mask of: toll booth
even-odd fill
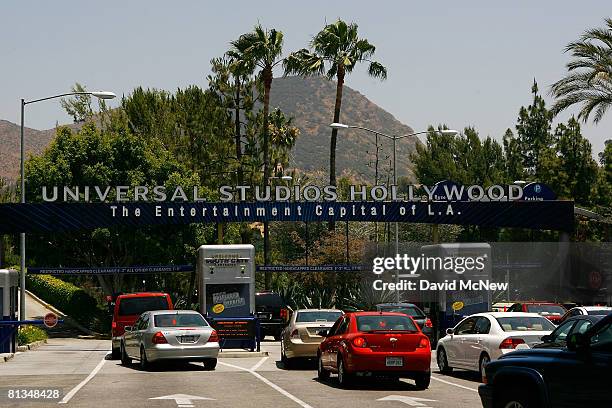
[[[17,321],[18,296],[18,291],[19,273],[15,270],[0,269],[0,318],[4,321]],[[10,325],[0,325],[0,353],[14,353],[16,350],[16,326]]]
[[[247,348],[253,350],[259,347],[259,323],[255,316],[255,250],[253,245],[204,245],[199,247],[197,259],[198,293],[200,310],[218,332],[221,348]]]

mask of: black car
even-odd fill
[[[433,331],[432,322],[420,308],[415,305],[411,303],[383,303],[375,305],[377,311],[393,312],[397,312],[406,314],[413,318],[413,319],[419,326],[425,335],[426,335],[431,339]]]
[[[486,366],[482,384],[478,390],[484,408],[510,407],[517,408],[537,408],[578,407],[583,408],[612,407],[612,393],[610,392],[612,368],[612,315],[608,315],[592,326],[584,333],[574,332],[567,339],[567,347],[561,348],[520,350],[504,355]]]
[[[257,292],[255,297],[256,315],[260,321],[261,332],[262,338],[269,335],[274,337],[277,341],[281,339],[281,332],[287,323],[289,315],[289,309],[283,298],[277,293],[269,291]]]
[[[574,333],[584,333],[593,325],[602,319],[605,315],[582,315],[580,316],[576,316],[568,319],[562,323],[550,334],[542,337],[542,343],[535,344],[532,348],[561,348],[566,346],[567,339]]]

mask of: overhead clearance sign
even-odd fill
[[[335,186],[295,186],[291,188],[284,186],[221,186],[218,191],[219,201],[210,203],[201,197],[198,187],[188,190],[179,186],[171,189],[160,186],[115,186],[43,187],[41,194],[43,202],[22,204],[0,204],[0,233],[25,232],[55,232],[113,226],[136,226],[220,222],[287,221],[320,222],[325,221],[365,221],[473,225],[497,227],[516,227],[573,231],[573,201],[557,201],[554,193],[542,183],[531,183],[524,187],[517,185],[463,186],[451,181],[444,181],[432,186],[409,185],[403,194],[399,192],[398,186],[349,186],[348,197],[345,201],[338,201],[339,196]]]

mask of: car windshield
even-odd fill
[[[591,345],[599,349],[612,350],[612,323],[609,323],[599,330],[591,337],[590,341]]]
[[[496,319],[501,327],[505,331],[551,331],[555,329],[555,326],[547,319],[542,317],[528,316],[515,316],[513,317],[500,317]]]
[[[612,313],[612,309],[595,309],[591,310],[588,310],[587,313],[589,315],[605,315],[610,314]]]
[[[268,293],[264,294],[262,293],[256,295],[256,306],[279,307],[284,307],[285,303],[281,296],[275,293]]]
[[[394,312],[403,313],[408,315],[414,318],[424,318],[425,316],[417,307],[413,306],[379,306],[379,310],[389,312]]]
[[[357,316],[357,326],[358,330],[363,332],[376,331],[419,331],[411,319],[405,316],[393,315],[369,315],[365,316]]]
[[[556,305],[535,304],[531,305],[527,305],[527,311],[531,313],[550,314],[554,314],[561,315],[567,312],[560,306]]]
[[[343,314],[339,311],[302,311],[297,313],[296,319],[296,323],[299,322],[334,322]]]
[[[166,296],[150,296],[144,297],[138,297],[120,298],[119,303],[119,315],[123,316],[134,315],[139,315],[147,311],[160,310],[165,310],[169,308],[168,302]]]
[[[172,314],[158,314],[154,316],[154,325],[157,327],[208,327],[208,323],[206,321],[201,315],[194,313],[176,313]]]

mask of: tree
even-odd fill
[[[263,98],[263,124],[262,128],[263,140],[263,185],[267,187],[270,175],[269,122],[270,94],[273,78],[273,68],[283,62],[282,56],[283,33],[274,29],[268,30],[257,24],[253,31],[242,35],[236,40],[231,43],[232,47],[229,54],[238,61],[241,61],[243,66],[257,66],[260,70],[260,75],[263,82],[264,93]],[[265,265],[269,264],[270,256],[269,223],[264,221],[264,243]],[[271,274],[266,272],[266,288],[269,289],[271,284]]]
[[[368,73],[371,77],[385,79],[387,75],[387,69],[379,63],[371,60],[375,52],[375,46],[370,44],[368,40],[358,37],[358,26],[354,23],[348,24],[340,19],[334,23],[326,25],[312,40],[309,49],[302,49],[290,54],[285,61],[285,73],[303,75],[325,75],[329,80],[336,78],[337,82],[333,122],[340,123],[340,118],[343,88],[346,75],[351,73],[358,63],[368,63]],[[330,150],[330,185],[336,185],[336,143],[338,130],[334,128],[331,133]],[[329,227],[334,228],[331,222]]]
[[[570,52],[574,59],[567,64],[567,73],[565,77],[554,83],[551,87],[551,93],[556,99],[551,113],[556,114],[574,105],[582,105],[578,117],[586,122],[594,111],[593,121],[598,124],[612,103],[612,18],[605,18],[605,27],[590,29],[584,32],[580,39],[567,45],[565,52]]]
[[[85,93],[87,91],[85,86],[77,82],[71,89],[72,92],[79,92],[84,94],[74,95],[68,98],[63,98],[60,100],[60,104],[65,111],[73,118],[74,123],[81,123],[86,121],[91,118],[94,114],[91,104],[91,95]]]
[[[532,88],[533,100],[532,104],[527,107],[521,107],[516,127],[518,144],[518,148],[521,153],[525,176],[537,177],[540,163],[540,158],[546,150],[551,148],[553,140],[551,129],[553,115],[546,107],[545,101],[538,93],[538,87],[535,79]]]

